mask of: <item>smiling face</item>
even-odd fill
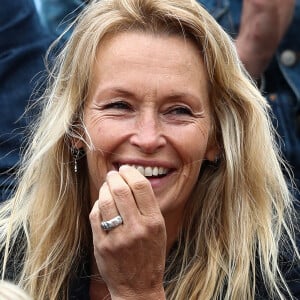
[[[137,32],[127,32],[108,37],[102,42],[98,50],[96,63],[94,67],[92,87],[84,111],[84,122],[87,131],[86,138],[92,144],[92,148],[85,147],[87,158],[92,204],[98,197],[98,191],[103,182],[108,171],[118,169],[120,165],[128,164],[140,169],[150,181],[165,219],[180,220],[185,205],[197,180],[201,165],[204,159],[213,160],[216,153],[214,145],[208,145],[211,123],[211,116],[209,102],[207,76],[200,53],[196,46],[190,41],[178,36],[161,36]]]

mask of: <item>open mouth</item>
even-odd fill
[[[157,166],[151,167],[153,166],[146,166],[138,165],[126,164],[137,169],[141,174],[147,178],[161,178],[166,176],[172,172],[172,169],[166,168],[161,166]],[[118,170],[119,169],[121,165],[119,163],[118,165],[114,167]]]

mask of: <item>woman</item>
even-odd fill
[[[59,58],[44,96],[45,103],[24,157],[19,186],[14,197],[1,210],[1,243],[4,254],[2,276],[14,279],[35,299],[265,299],[292,298],[300,295],[299,286],[294,284],[300,271],[288,261],[299,257],[293,238],[291,197],[280,168],[281,161],[275,145],[266,102],[249,78],[240,64],[231,41],[209,14],[194,1],[114,0],[93,2],[80,16],[73,34]]]

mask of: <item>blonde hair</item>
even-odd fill
[[[0,300],[29,300],[31,299],[21,288],[14,284],[7,281],[0,281]]]
[[[82,114],[84,104],[90,89],[93,67],[98,46],[107,34],[137,30],[142,32],[163,35],[178,35],[192,40],[201,50],[209,77],[210,97],[214,120],[211,141],[217,144],[220,150],[220,162],[217,166],[205,164],[202,168],[197,185],[188,205],[184,222],[179,238],[177,250],[173,251],[168,260],[165,279],[165,291],[168,299],[253,299],[257,283],[255,277],[257,272],[261,272],[263,281],[270,296],[285,299],[281,291],[287,287],[278,265],[278,255],[279,244],[283,236],[287,236],[294,247],[290,225],[291,197],[281,169],[284,165],[278,153],[269,116],[269,107],[239,62],[233,43],[217,23],[195,0],[102,0],[92,2],[79,17],[73,33],[57,60],[44,97],[46,101],[39,119],[35,124],[20,172],[20,182],[14,197],[1,209],[0,228],[1,246],[4,252],[3,275],[11,252],[19,245],[23,264],[16,280],[23,286],[34,299],[67,299],[69,283],[78,268],[85,251],[89,251],[91,244],[88,216],[89,191],[86,176],[85,158],[80,159],[79,173],[73,173],[72,139],[81,138]]]

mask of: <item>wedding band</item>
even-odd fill
[[[101,222],[101,228],[106,231],[108,231],[119,226],[119,225],[123,224],[123,220],[121,216],[119,215],[110,220]]]

